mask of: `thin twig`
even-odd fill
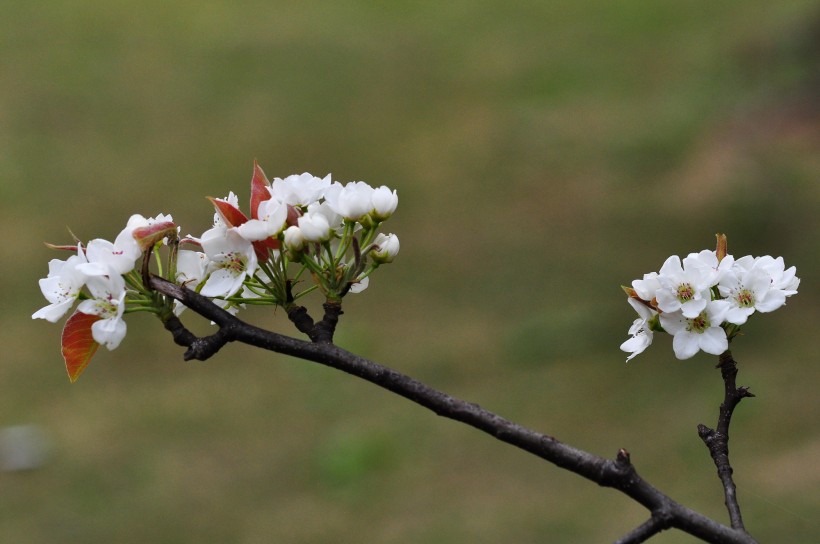
[[[702,424],[698,425],[698,433],[707,447],[716,466],[719,477],[724,488],[725,502],[730,518],[731,526],[736,530],[745,531],[737,496],[736,486],[733,480],[733,470],[729,461],[729,428],[734,410],[743,398],[754,397],[747,387],[736,387],[737,364],[728,350],[720,355],[718,367],[724,382],[724,400],[720,405],[717,429],[710,428]]]
[[[667,516],[653,515],[646,522],[622,538],[615,542],[615,544],[639,544],[648,540],[653,536],[669,528],[670,520]]]
[[[344,350],[328,342],[307,342],[255,327],[240,320],[196,292],[154,276],[149,280],[152,288],[185,304],[188,308],[219,325],[217,333],[200,339],[187,330],[175,316],[168,319],[174,324],[165,326],[174,334],[174,342],[187,346],[185,359],[207,359],[229,342],[236,341],[332,367],[363,379],[410,400],[441,416],[466,424],[605,487],[617,489],[648,509],[660,521],[644,524],[644,531],[677,528],[710,543],[721,544],[756,544],[755,540],[744,531],[735,530],[677,503],[640,477],[625,450],[620,450],[614,460],[603,458],[563,443],[550,436],[538,433],[508,420],[475,404],[464,401],[432,388],[413,378]]]

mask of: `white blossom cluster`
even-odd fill
[[[154,218],[146,218],[135,213],[113,242],[102,239],[91,240],[85,247],[80,243],[75,246],[65,246],[61,249],[72,249],[77,252],[66,260],[53,259],[49,263],[48,277],[39,280],[40,289],[49,304],[33,314],[32,318],[57,322],[70,310],[78,299],[82,299],[77,309],[81,313],[100,317],[91,326],[94,341],[112,350],[119,346],[126,333],[127,328],[123,316],[126,306],[126,295],[130,292],[129,284],[133,285],[133,273],[136,261],[144,252],[135,233],[145,229],[151,231],[156,229],[175,230],[171,216],[161,214]]]
[[[49,304],[33,314],[32,318],[57,322],[80,300],[79,305],[63,332],[63,352],[68,367],[70,355],[78,360],[76,374],[68,373],[74,380],[99,344],[113,350],[120,344],[127,331],[122,315],[135,311],[151,311],[164,320],[183,311],[185,307],[160,295],[144,284],[146,270],[135,270],[138,259],[156,254],[155,266],[160,276],[196,291],[233,313],[247,304],[270,304],[291,308],[299,297],[318,289],[328,302],[339,302],[346,294],[360,292],[368,286],[370,275],[380,265],[394,261],[400,246],[396,234],[379,232],[382,224],[395,212],[398,202],[396,191],[384,186],[374,187],[360,181],[343,184],[306,173],[268,181],[260,167],[255,164],[251,185],[250,214],[245,216],[233,191],[223,199],[210,199],[216,210],[212,226],[200,236],[179,238],[179,229],[168,214],[149,218],[134,214],[113,242],[101,239],[69,246],[51,246],[75,253],[66,260],[52,259],[47,277],[40,280],[40,288]],[[160,263],[159,247],[169,246],[166,268]]]
[[[630,338],[619,347],[630,354],[627,361],[641,353],[653,342],[653,332],[664,331],[673,335],[673,349],[677,359],[689,359],[701,350],[718,356],[728,349],[729,341],[754,312],[771,312],[784,305],[787,297],[796,294],[800,282],[794,266],[786,269],[782,258],[745,256],[736,260],[725,252],[707,250],[690,254],[682,260],[677,256],[669,257],[658,272],[646,273],[642,279],[634,280],[631,288],[623,288],[629,296],[628,302],[639,314],[629,329]]]
[[[321,178],[305,173],[252,185],[251,214],[249,219],[239,210],[238,197],[233,193],[222,199],[212,199],[216,208],[213,226],[199,237],[189,237],[184,240],[198,246],[199,250],[180,250],[177,266],[177,280],[207,296],[225,301],[223,305],[232,310],[237,307],[235,297],[245,299],[276,299],[276,303],[286,305],[288,295],[285,291],[289,263],[298,263],[310,271],[319,288],[331,299],[339,298],[348,292],[357,293],[367,288],[370,273],[381,264],[391,262],[400,249],[397,235],[377,232],[378,227],[394,213],[398,203],[396,191],[384,186],[375,188],[361,181],[344,184],[331,181],[330,175]]]

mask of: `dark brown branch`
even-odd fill
[[[669,519],[669,515],[658,514],[658,515],[653,514],[649,520],[619,540],[614,544],[638,544],[646,541],[653,536],[669,528],[671,520]]]
[[[632,464],[627,450],[620,450],[614,460],[602,458],[516,424],[475,404],[461,400],[432,388],[408,376],[344,350],[328,342],[307,342],[268,331],[243,322],[195,292],[153,276],[150,281],[151,288],[184,304],[190,309],[220,326],[219,332],[204,338],[198,338],[186,330],[179,320],[172,316],[165,325],[174,335],[174,341],[188,347],[185,358],[207,359],[228,342],[236,341],[332,367],[361,378],[423,406],[436,414],[468,425],[605,487],[617,489],[648,509],[654,521],[646,522],[623,542],[642,542],[634,539],[642,535],[648,537],[667,528],[677,528],[712,544],[757,544],[747,533],[725,526],[674,501],[641,478]]]
[[[291,285],[289,282],[286,287],[287,293],[287,301],[288,305],[286,311],[289,319],[296,327],[301,332],[305,334],[310,338],[312,342],[321,343],[332,343],[339,316],[343,314],[341,302],[333,302],[329,301],[323,304],[324,314],[322,321],[314,322],[305,307],[293,304],[293,296],[291,290]]]
[[[755,396],[745,387],[736,387],[737,366],[729,349],[720,356],[718,365],[724,382],[724,400],[720,406],[717,428],[713,429],[702,424],[698,425],[698,434],[706,445],[717,468],[718,474],[724,488],[725,502],[729,514],[731,525],[734,529],[745,531],[737,496],[737,492],[733,477],[733,470],[729,461],[729,427],[734,410],[743,398]]]

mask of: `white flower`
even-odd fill
[[[77,310],[85,314],[101,316],[100,320],[94,322],[91,327],[93,339],[98,343],[112,350],[119,346],[127,331],[126,323],[122,320],[122,316],[125,309],[125,300],[126,294],[124,281],[121,275],[111,274],[107,276],[97,276],[89,277],[86,284],[93,298],[80,303]]]
[[[238,233],[244,238],[249,241],[259,241],[277,236],[285,228],[288,215],[288,205],[274,198],[271,198],[260,203],[258,207],[257,214],[258,219],[251,219],[237,227]]]
[[[176,272],[176,282],[181,285],[194,289],[199,285],[205,276],[208,263],[208,258],[204,253],[190,250],[180,250],[177,255]],[[186,307],[181,302],[174,300],[174,313],[178,316],[183,312]]]
[[[373,207],[372,198],[375,190],[371,186],[364,182],[351,182],[343,186],[339,182],[335,183],[325,191],[325,202],[337,213],[346,219],[353,221],[357,221],[372,211]]]
[[[782,257],[774,258],[767,255],[753,259],[752,266],[761,268],[771,277],[772,287],[783,291],[787,297],[796,294],[800,281],[796,276],[796,268],[793,266],[786,270]]]
[[[330,239],[332,230],[329,222],[326,216],[318,211],[307,213],[298,218],[297,222],[303,238],[307,242],[323,242]]]
[[[126,226],[118,235],[113,243],[103,239],[94,239],[89,242],[86,249],[87,264],[81,264],[80,271],[89,276],[109,275],[110,270],[117,274],[126,274],[134,269],[135,262],[142,254],[142,250],[133,234],[136,229],[153,225],[162,222],[173,222],[171,216],[161,214],[154,218],[146,218],[138,214],[133,214],[129,219]]]
[[[394,260],[400,248],[399,239],[395,234],[387,234],[379,233],[373,243],[373,260],[378,263],[389,263]]]
[[[657,291],[662,287],[658,279],[658,273],[654,272],[644,274],[644,275],[642,280],[633,280],[632,286],[638,296],[643,300],[650,302],[656,297]]]
[[[374,189],[371,197],[372,205],[371,213],[375,220],[383,221],[387,219],[393,214],[397,207],[398,203],[398,197],[395,190],[390,190],[387,186],[382,186]]]
[[[661,287],[657,291],[655,297],[662,312],[671,313],[680,310],[685,318],[694,318],[701,314],[707,304],[712,299],[710,289],[716,276],[711,270],[696,264],[693,260],[688,258],[684,262],[686,266],[682,267],[678,256],[670,256],[662,266],[657,279]]]
[[[667,332],[673,335],[673,349],[678,359],[687,359],[692,357],[700,350],[718,356],[728,349],[728,340],[725,332],[721,325],[729,309],[729,302],[724,300],[716,300],[709,302],[699,314],[693,318],[688,318],[680,311],[669,313],[661,313],[659,317],[661,325]]]
[[[102,239],[94,239],[88,243],[86,251],[87,263],[80,265],[80,271],[89,276],[104,276],[112,273],[120,275],[125,274],[134,269],[136,259],[141,255],[135,240],[133,246],[129,243],[122,244],[122,239],[118,237],[119,244]]]
[[[796,293],[796,288],[800,281],[794,275],[794,266],[785,272],[782,259],[773,259],[768,256],[755,259],[745,258],[739,259],[737,264],[724,276],[718,286],[720,294],[730,302],[730,308],[725,320],[738,325],[744,324],[750,315],[756,311],[764,313],[773,311],[785,304],[786,297]],[[785,289],[780,286],[793,289]]]
[[[32,314],[32,319],[45,319],[51,322],[56,322],[65,315],[79,295],[87,277],[82,271],[78,270],[78,266],[87,263],[82,247],[79,247],[78,254],[70,257],[66,260],[53,259],[48,263],[49,271],[47,277],[39,280],[39,285],[44,297],[51,303]]]
[[[700,268],[704,274],[708,277],[708,282],[710,286],[716,285],[727,271],[730,270],[734,263],[734,258],[730,255],[725,255],[719,262],[716,251],[712,250],[703,250],[698,253],[690,253],[683,261],[683,269]]]
[[[177,255],[176,272],[176,282],[181,285],[188,286],[196,286],[201,282],[205,275],[208,259],[204,253],[190,250],[179,250]]]
[[[275,178],[272,182],[269,190],[273,198],[292,206],[306,207],[322,198],[326,189],[331,186],[331,175],[329,174],[323,178],[319,178],[308,173],[304,173],[300,175],[292,175],[283,179],[279,178]]]
[[[652,343],[654,334],[650,327],[649,321],[658,313],[631,297],[628,297],[628,302],[636,311],[640,317],[635,319],[628,332],[631,337],[620,345],[620,350],[632,354],[625,360],[627,362],[644,351]]]
[[[284,232],[284,244],[285,248],[292,252],[296,252],[301,251],[305,244],[305,239],[299,227],[295,226],[289,226]]]
[[[200,291],[202,295],[210,297],[228,297],[240,290],[246,277],[255,273],[257,266],[257,260],[255,252],[251,243],[238,234],[235,229],[225,229],[216,227],[204,232],[200,241],[204,252],[209,260],[207,270],[209,274]]]

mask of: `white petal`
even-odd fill
[[[363,291],[368,287],[370,279],[368,276],[352,284],[349,293],[359,293]]]
[[[785,304],[786,294],[784,291],[778,290],[769,290],[762,299],[757,300],[754,308],[763,313],[771,312],[779,308]]]
[[[39,310],[32,315],[32,319],[45,319],[50,322],[55,323],[65,315],[72,306],[74,302],[73,298],[61,302],[57,302],[44,307]]]
[[[271,227],[273,226],[269,223],[261,220],[252,219],[237,227],[237,231],[241,237],[251,242],[264,240],[273,235],[275,231]]]
[[[750,315],[754,312],[755,308],[750,308],[732,307],[725,315],[725,320],[732,324],[741,325],[745,323]]]
[[[244,278],[244,274],[240,275],[233,274],[226,268],[214,270],[205,283],[200,292],[204,296],[212,297],[219,296],[232,296],[241,286]]]
[[[707,300],[702,298],[695,298],[695,299],[684,302],[680,307],[684,317],[692,319],[697,317],[707,306]]]
[[[687,323],[680,312],[665,313],[667,312],[659,314],[659,320],[661,325],[669,334],[676,335],[686,330]]]
[[[119,346],[127,331],[126,323],[121,318],[109,318],[97,321],[92,324],[92,336],[96,342],[107,347],[107,349],[112,350]]]
[[[685,331],[674,335],[673,340],[673,349],[677,358],[681,360],[688,359],[695,355],[699,350],[697,334],[695,333]]]
[[[728,342],[725,331],[719,327],[711,327],[699,335],[698,343],[700,347],[704,352],[716,355],[720,355],[728,349]]]

